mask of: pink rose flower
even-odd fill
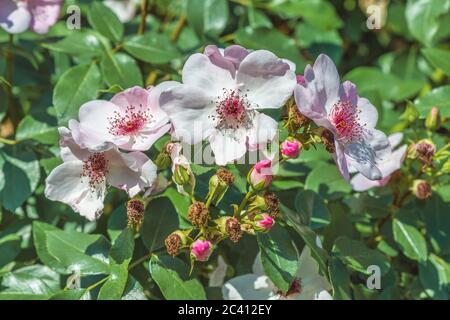
[[[290,140],[286,140],[282,143],[281,148],[281,154],[287,158],[296,158],[299,156],[300,152],[301,144],[299,141],[295,140],[291,141]]]
[[[210,255],[211,255],[213,246],[211,242],[207,240],[202,240],[201,239],[194,241],[194,242],[191,247],[191,256],[197,261],[206,261],[208,260]]]
[[[266,232],[270,230],[273,226],[275,222],[275,221],[270,215],[266,214],[260,214],[256,216],[254,220],[255,222],[255,230],[261,232]]]
[[[264,159],[266,160],[262,160],[255,164],[249,176],[249,182],[252,187],[256,189],[260,189],[267,188],[271,184],[273,176],[272,165],[272,161],[268,159]]]

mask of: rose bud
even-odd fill
[[[207,261],[213,250],[213,246],[211,242],[207,240],[203,240],[199,239],[195,241],[194,241],[191,246],[191,256],[194,260],[199,261]]]
[[[265,159],[267,160],[262,160],[255,164],[251,171],[250,171],[247,179],[252,188],[259,191],[270,186],[273,177],[272,164],[271,160]]]
[[[438,108],[434,106],[435,107],[432,107],[428,115],[427,116],[425,123],[426,128],[433,131],[439,129],[441,122]]]
[[[421,200],[425,200],[431,197],[432,193],[432,189],[430,185],[427,181],[423,180],[415,180],[413,183],[412,191],[417,198]]]
[[[275,222],[275,221],[270,215],[263,213],[264,214],[259,214],[255,216],[254,221],[254,227],[255,231],[262,232],[268,232],[273,226]]]
[[[288,159],[293,159],[298,157],[300,153],[301,143],[298,141],[294,139],[295,140],[285,140],[281,145],[281,152],[283,156],[284,157]]]

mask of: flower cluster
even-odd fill
[[[171,179],[180,194],[189,197],[191,204],[185,215],[192,228],[173,231],[165,240],[167,252],[173,257],[186,252],[193,263],[207,261],[221,241],[239,242],[245,234],[253,235],[268,232],[275,224],[280,212],[280,204],[277,196],[268,190],[274,179],[277,164],[299,157],[302,149],[308,150],[314,143],[323,143],[334,159],[343,177],[350,181],[350,173],[356,173],[351,182],[355,190],[361,191],[386,184],[405,158],[406,145],[392,152],[392,146],[397,146],[403,137],[398,134],[388,137],[375,127],[378,118],[376,108],[366,99],[359,97],[355,85],[347,81],[341,84],[335,65],[327,56],[320,54],[313,67],[307,65],[303,76],[296,75],[294,64],[265,50],[251,51],[236,45],[221,49],[211,45],[206,47],[204,53],[196,53],[188,58],[182,70],[182,82],[167,81],[150,88],[133,87],[116,94],[110,101],[96,100],[85,103],[79,108],[79,118],[68,120],[68,127],[59,128],[62,163],[46,179],[45,195],[50,199],[67,203],[77,212],[93,221],[101,215],[108,185],[126,191],[131,199],[127,207],[129,227],[139,230],[150,195],[163,190],[169,183],[156,172],[171,168]],[[317,273],[317,266],[306,247],[298,260],[307,268],[300,268],[298,277],[287,292],[281,292],[268,281],[259,289],[269,298],[328,298],[329,283]],[[265,156],[254,164],[247,175],[247,192],[240,204],[232,204],[232,214],[218,210],[217,206],[235,181],[235,176],[224,167],[256,151],[262,151]],[[199,199],[195,193],[196,179],[189,158],[182,151],[205,141],[209,142],[216,164],[221,166],[209,180],[209,191],[204,199]],[[279,145],[278,155],[267,150],[275,143],[279,131],[277,122],[261,111],[267,108],[280,108],[284,106],[289,110],[286,125],[290,136]],[[224,295],[230,298],[242,298],[239,287],[249,281],[261,282],[262,272],[254,275],[244,276],[246,280],[235,279],[226,285]],[[168,133],[172,139],[163,146],[154,164],[146,154],[159,139]],[[419,145],[414,150],[425,163],[430,152],[426,147]],[[425,187],[416,187],[424,193]]]

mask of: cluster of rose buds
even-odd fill
[[[184,251],[188,252],[192,261],[206,261],[220,241],[227,239],[234,243],[239,242],[245,233],[253,235],[259,232],[268,232],[272,227],[279,212],[279,201],[275,194],[267,191],[272,181],[272,162],[268,160],[263,160],[255,164],[249,173],[248,186],[249,191],[240,205],[235,204],[233,214],[213,218],[213,206],[217,206],[229,188],[233,185],[235,178],[233,174],[224,168],[220,168],[209,180],[209,191],[204,202],[195,199],[189,208],[186,216],[193,227],[189,229],[175,231],[168,236],[165,241],[167,252],[174,257]]]

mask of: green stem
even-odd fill
[[[241,214],[241,213],[245,207],[247,205],[248,201],[253,194],[253,192],[252,191],[248,191],[247,193],[240,204],[236,212],[235,213],[234,217],[236,218],[240,218]]]
[[[138,32],[139,35],[143,35],[145,32],[146,18],[148,10],[149,4],[149,0],[142,0],[141,3],[141,18],[139,27]]]
[[[97,282],[87,288],[86,291],[89,291],[95,288],[105,282],[110,278],[112,277],[112,275],[108,275],[108,276]]]
[[[151,251],[150,253],[149,253],[142,257],[138,259],[131,264],[130,265],[128,269],[130,270],[134,268],[146,260],[150,258],[153,254]]]
[[[11,145],[14,145],[18,143],[18,141],[14,140],[7,139],[2,137],[0,137],[0,143]]]

